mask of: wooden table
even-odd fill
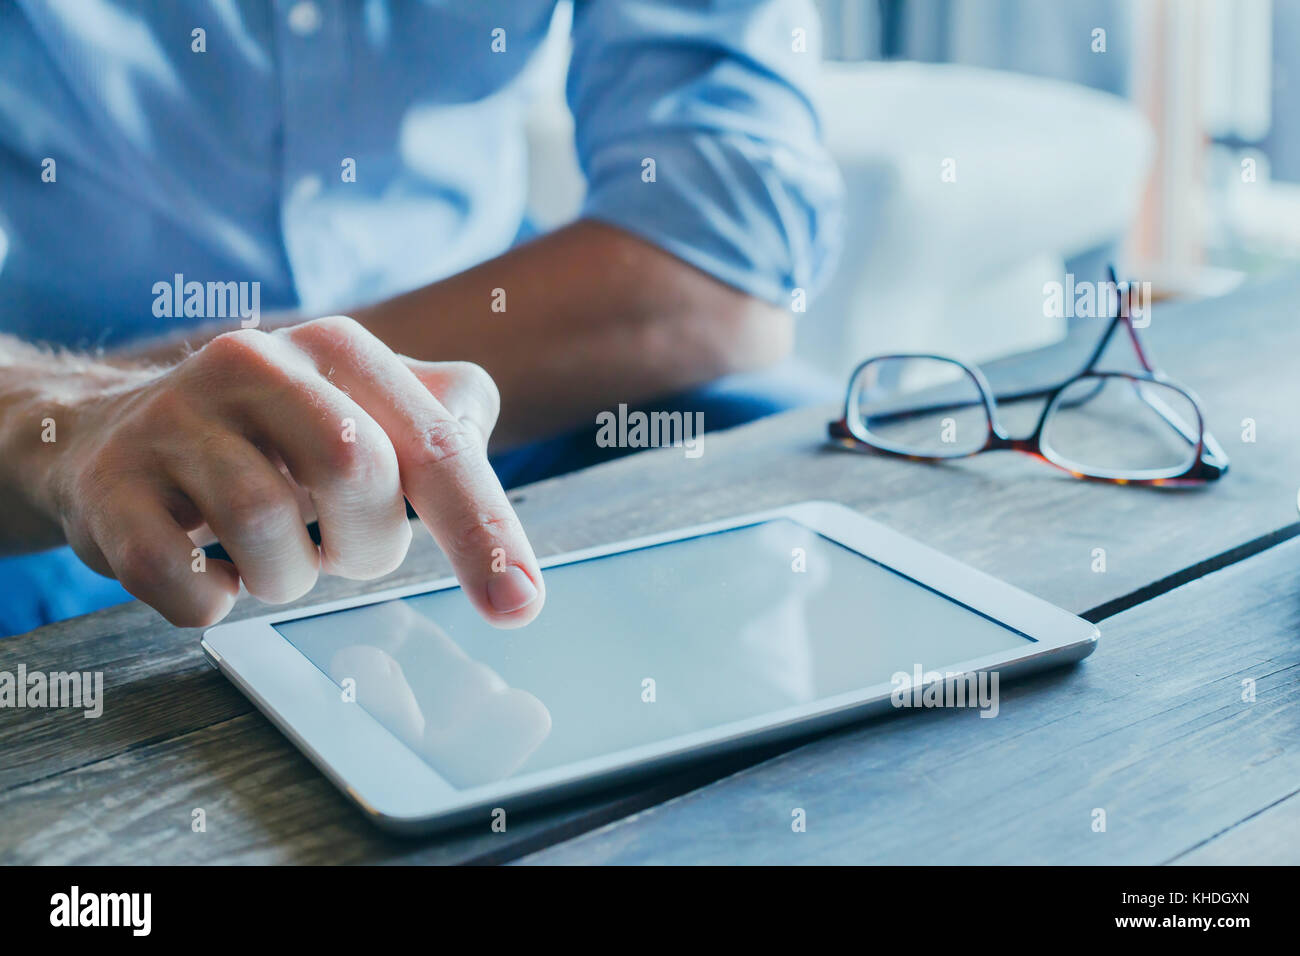
[[[196,633],[175,630],[142,605],[122,606],[0,642],[0,669],[103,671],[104,715],[93,721],[72,710],[0,710],[0,862],[765,862],[866,861],[1294,862],[1300,858],[1300,668],[1300,552],[1297,492],[1300,481],[1300,280],[1262,282],[1223,301],[1158,306],[1146,335],[1157,361],[1204,398],[1211,427],[1232,458],[1231,475],[1213,487],[1178,492],[1084,483],[1017,455],[988,455],[952,466],[927,466],[828,449],[822,439],[831,408],[801,410],[705,439],[703,457],[687,460],[678,449],[647,453],[519,490],[513,497],[540,555],[809,498],[833,498],[1101,624],[1100,649],[1081,665],[1004,687],[1001,715],[989,721],[968,712],[928,711],[886,718],[797,745],[773,747],[547,809],[512,814],[505,834],[478,825],[416,842],[389,837],[369,825],[200,655]],[[997,381],[1050,376],[1079,356],[1077,343],[1004,363],[991,374]],[[414,581],[448,571],[426,535],[419,535],[406,564],[384,584]],[[309,596],[312,603],[377,587],[332,579]],[[808,812],[807,833],[789,830],[793,806]],[[206,833],[190,830],[196,808],[206,813]],[[256,601],[244,600],[234,616],[260,614]],[[1106,832],[1092,831],[1098,809],[1106,811]],[[1254,680],[1255,702],[1242,700],[1245,679]],[[1243,441],[1245,419],[1254,421],[1255,442]],[[1105,550],[1105,572],[1093,571],[1098,547]]]

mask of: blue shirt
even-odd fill
[[[174,283],[257,285],[259,309],[322,314],[393,295],[452,274],[507,249],[520,233],[526,197],[524,68],[547,35],[557,0],[113,0],[0,0],[0,332],[76,348],[108,347],[214,317],[186,315],[157,290]],[[807,88],[818,60],[818,21],[810,0],[576,0],[572,18],[572,59],[565,92],[575,120],[577,153],[589,187],[580,215],[620,225],[751,295],[788,303],[793,288],[813,293],[830,267],[838,231],[839,177],[824,151]],[[65,548],[41,555],[0,560],[0,635],[126,599],[119,585],[92,575]]]
[[[141,5],[130,0],[16,0],[0,8],[0,331],[75,347],[96,347],[169,331],[188,319],[157,314],[158,282],[259,283],[260,309],[327,313],[393,295],[457,272],[507,249],[520,231],[526,191],[523,70],[546,36],[557,0],[179,0]],[[817,17],[809,0],[577,0],[566,94],[575,119],[577,153],[589,186],[581,215],[620,225],[750,294],[788,303],[791,289],[815,289],[832,258],[840,180],[824,151],[806,90],[818,61]]]

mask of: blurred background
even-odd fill
[[[1053,342],[1064,334],[1066,320],[1044,315],[1044,284],[1072,274],[1079,280],[1100,278],[1107,260],[1120,262],[1127,277],[1151,282],[1158,300],[1223,294],[1247,277],[1294,269],[1300,261],[1300,79],[1293,61],[1300,50],[1300,0],[819,0],[824,60],[819,103],[828,142],[845,175],[847,194],[844,246],[836,276],[801,320],[797,354],[837,378],[865,355],[890,350],[941,351],[976,361]],[[531,219],[544,229],[573,218],[584,189],[572,150],[572,125],[562,98],[570,11],[560,8],[547,52],[533,66]]]

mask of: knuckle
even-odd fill
[[[231,453],[232,447],[239,440],[235,433],[212,427],[200,427],[185,436],[185,446],[197,461],[224,461]]]
[[[371,495],[377,490],[386,491],[399,485],[399,470],[395,452],[385,433],[366,422],[354,422],[355,433],[350,440],[345,440],[337,432],[321,445],[321,450],[329,476],[337,484],[363,487]]]
[[[502,541],[512,536],[516,530],[516,523],[513,517],[483,512],[474,514],[466,519],[455,529],[452,547],[460,554],[475,555],[488,552]]]
[[[270,482],[247,485],[236,485],[227,489],[222,506],[226,521],[235,527],[247,532],[263,534],[288,525],[286,519],[298,516],[297,506],[287,488],[276,488]]]
[[[487,371],[477,363],[465,361],[447,362],[453,375],[464,380],[469,386],[487,391],[496,391],[495,382]]]
[[[355,341],[369,337],[369,333],[357,320],[345,315],[333,315],[310,320],[296,325],[287,330],[288,337],[299,344],[332,346]]]
[[[336,480],[348,482],[364,477],[374,454],[369,442],[357,434],[351,442],[340,437],[332,437],[321,449],[329,475]]]
[[[268,353],[270,340],[266,333],[253,329],[241,329],[227,332],[217,336],[205,345],[195,356],[196,360],[219,371],[232,372],[265,367],[269,361]]]
[[[175,561],[167,551],[157,543],[146,538],[135,537],[120,543],[113,568],[119,581],[126,590],[137,596],[154,592],[172,577]]]
[[[440,419],[427,422],[419,428],[408,446],[408,464],[418,467],[442,464],[456,459],[464,454],[478,449],[480,443],[473,432],[462,423],[452,419]]]

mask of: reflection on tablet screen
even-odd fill
[[[546,569],[547,603],[538,619],[522,630],[500,631],[482,622],[456,588],[276,624],[275,629],[446,780],[462,789],[712,728],[889,681],[895,672],[934,669],[1032,643],[1031,639],[785,518]]]

